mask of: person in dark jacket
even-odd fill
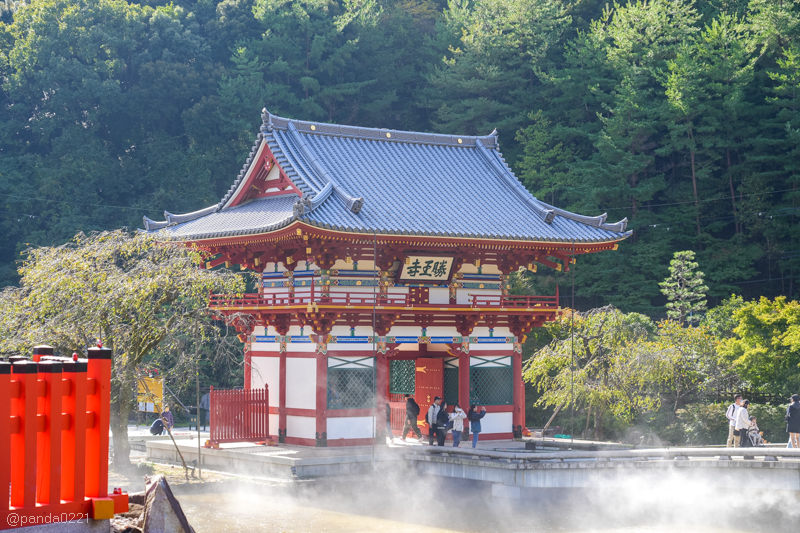
[[[409,393],[405,395],[406,401],[406,419],[404,425],[403,431],[401,436],[401,440],[404,441],[409,430],[413,430],[416,435],[418,440],[422,441],[422,435],[417,422],[420,411],[420,407]]]
[[[391,425],[391,406],[387,401],[386,406],[386,429],[387,433],[386,436],[391,444],[394,440],[393,431]]]
[[[470,429],[473,435],[472,442],[472,447],[475,449],[479,438],[479,434],[482,430],[480,421],[486,414],[486,408],[482,405],[479,413],[475,404],[472,404],[467,414],[467,419],[470,424]]]
[[[174,426],[174,417],[170,410],[169,406],[166,406],[161,414],[161,418],[164,420],[165,424],[164,430],[169,433]]]
[[[150,426],[150,431],[151,435],[161,435],[164,430],[164,425],[161,419],[157,418]]]
[[[800,395],[794,394],[791,398],[792,402],[787,409],[785,420],[787,423],[787,431],[790,436],[790,442],[793,449],[800,449]]]
[[[449,417],[447,410],[447,403],[442,401],[441,408],[437,413],[436,422],[436,427],[437,431],[436,435],[437,441],[437,445],[441,447],[445,445],[446,436],[448,431]]]

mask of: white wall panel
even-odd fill
[[[304,417],[287,415],[287,436],[291,437],[313,439],[316,437],[316,419],[312,417]]]
[[[512,433],[513,412],[505,412],[503,413],[487,413],[481,421],[481,433]]]
[[[278,435],[279,423],[279,414],[269,414],[269,431],[270,435]]]
[[[374,417],[344,417],[340,418],[327,418],[327,437],[328,441],[341,438],[343,439],[372,438],[374,435]]]
[[[265,384],[268,386],[269,402],[270,406],[279,407],[280,361],[278,357],[251,357],[251,388],[263,388]]]
[[[316,360],[311,358],[295,358],[287,357],[286,364],[286,408],[316,409]]]
[[[449,288],[429,288],[429,304],[449,304]]]

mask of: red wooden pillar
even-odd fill
[[[11,466],[11,426],[10,422],[11,412],[11,364],[6,362],[0,362],[0,516],[8,511],[10,492],[9,493],[11,476],[10,470]],[[5,520],[1,523],[6,523]]]
[[[45,361],[38,364],[39,379],[45,384],[46,390],[42,415],[45,419],[44,431],[39,435],[37,450],[39,472],[37,476],[39,480],[37,487],[37,504],[59,504],[61,499],[61,491],[62,471],[61,467],[62,435],[62,363],[55,361]]]
[[[470,355],[459,351],[459,403],[464,411],[468,411],[470,403]]]
[[[244,352],[244,389],[249,390],[251,387],[251,381],[252,371],[251,367],[252,361],[252,357],[247,345],[246,344]]]
[[[86,361],[74,360],[63,364],[64,388],[69,387],[69,394],[65,396],[62,408],[69,423],[63,426],[61,456],[62,472],[61,499],[65,501],[83,501],[85,493],[86,451],[86,411],[87,365]]]
[[[384,443],[380,436],[386,433],[386,405],[388,401],[389,373],[389,363],[385,353],[378,353],[375,362],[376,366],[376,404],[375,437],[378,443]],[[385,435],[393,439],[393,435]]]
[[[521,354],[514,352],[512,356],[513,392],[514,398],[513,424],[515,429],[519,426],[525,427],[524,396],[524,385],[522,379],[522,358]]]
[[[279,401],[278,412],[279,418],[277,431],[280,438],[281,433],[285,438],[286,432],[286,427],[287,421],[286,416],[286,381],[287,355],[285,351],[279,354],[279,387],[278,391]]]
[[[11,436],[11,493],[10,501],[11,506],[33,508],[36,500],[36,475],[37,425],[36,421],[37,409],[37,363],[27,361],[22,361],[12,364],[12,374],[19,383],[19,396],[11,402],[12,410],[12,416],[17,418],[19,430]]]
[[[327,437],[327,367],[328,363],[326,355],[321,353],[316,353],[316,371],[317,375],[316,398],[316,431],[321,438],[324,432]]]
[[[104,347],[93,347],[88,350],[87,378],[95,383],[93,394],[87,396],[87,411],[94,413],[94,425],[87,431],[86,446],[86,496],[92,498],[106,498],[108,494],[108,472],[109,438],[111,358],[111,350]]]

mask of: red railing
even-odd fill
[[[411,294],[393,294],[383,295],[363,291],[331,292],[329,296],[322,296],[312,282],[310,287],[296,288],[292,293],[288,288],[281,292],[236,295],[214,294],[210,295],[210,307],[275,307],[313,304],[351,306],[374,306],[423,307],[427,306],[439,308],[444,304],[420,304],[411,302]],[[481,295],[471,295],[470,303],[456,306],[463,308],[497,308],[507,309],[511,308],[526,309],[536,308],[547,309],[557,309],[559,304],[558,287],[555,296]],[[448,303],[448,307],[454,306]]]
[[[15,357],[12,362],[0,362],[0,530],[42,524],[112,518],[115,512],[125,512],[128,507],[127,494],[108,494],[109,421],[110,399],[111,351],[101,347],[88,349],[88,359],[69,359],[52,357],[52,347],[35,347],[33,361]]]
[[[230,442],[263,441],[269,439],[269,415],[268,390],[266,386],[262,389],[230,390],[210,390],[210,445]]]

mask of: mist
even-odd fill
[[[330,478],[311,481],[258,483],[242,481],[175,487],[175,492],[197,533],[213,533],[242,531],[287,532],[322,531],[333,532],[376,531],[433,533],[447,531],[485,532],[669,532],[701,533],[750,531],[795,532],[800,518],[800,491],[753,490],[746,486],[730,489],[716,488],[713,470],[686,476],[686,469],[659,468],[655,480],[651,470],[624,469],[624,482],[610,481],[592,489],[531,489],[521,501],[492,498],[490,483],[420,475],[411,467],[382,464],[371,476]]]

